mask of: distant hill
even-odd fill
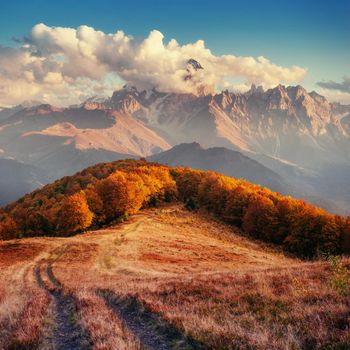
[[[213,170],[238,179],[241,178],[256,184],[266,187],[283,194],[291,194],[293,191],[292,187],[278,174],[254,160],[253,160],[239,152],[222,147],[205,148],[198,143],[195,142],[182,144],[175,146],[171,149],[146,158],[150,161],[156,162],[174,167],[177,166],[187,166],[194,169],[205,170]]]
[[[329,213],[295,198],[281,196],[280,194],[247,181],[230,177],[211,171],[206,172],[182,167],[171,167],[141,160],[123,160],[109,163],[101,163],[86,169],[72,176],[65,177],[26,195],[18,201],[6,206],[0,214],[0,239],[9,239],[17,237],[38,236],[65,236],[124,220],[141,209],[154,206],[166,202],[183,202],[188,209],[195,210],[202,208],[220,219],[240,228],[249,235],[258,239],[276,244],[302,257],[312,257],[319,252],[332,253],[350,253],[350,220]]]
[[[195,169],[216,171],[226,175],[244,179],[255,184],[258,184],[285,195],[289,195],[307,200],[334,213],[342,214],[343,215],[347,213],[345,203],[339,202],[345,206],[341,207],[331,200],[332,194],[340,196],[340,191],[335,191],[334,186],[326,192],[326,189],[322,190],[322,182],[315,176],[295,166],[284,163],[277,159],[266,159],[267,156],[262,160],[270,165],[267,167],[240,152],[221,147],[206,148],[195,142],[178,145],[169,150],[147,157],[148,160],[171,166],[187,166]],[[264,156],[252,155],[258,159]],[[319,187],[315,191],[315,186]],[[271,169],[276,168],[276,171]]]

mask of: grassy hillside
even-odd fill
[[[162,202],[183,201],[188,209],[195,210],[202,208],[215,215],[219,218],[239,228],[252,237],[279,245],[302,257],[311,257],[321,254],[338,254],[350,252],[350,220],[330,213],[299,200],[283,196],[260,186],[212,172],[197,171],[186,168],[172,168],[140,160],[127,160],[110,163],[98,164],[72,176],[63,178],[22,198],[18,201],[6,207],[1,215],[0,230],[0,238],[7,239],[18,237],[43,236],[63,236],[81,232],[87,229],[98,228],[110,223],[122,221],[142,208],[155,206]]]
[[[240,231],[213,218],[204,211],[194,212],[186,210],[179,203],[140,211],[126,222],[71,237],[39,237],[0,242],[0,349],[92,349],[96,350],[115,349],[121,350],[162,349],[211,349],[215,350],[230,349],[279,350],[296,349],[349,349],[349,298],[346,294],[346,268],[350,266],[350,260],[333,261],[333,265],[326,261],[307,262],[289,257],[265,244],[242,237]]]

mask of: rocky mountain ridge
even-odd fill
[[[301,86],[279,86],[265,91],[260,87],[252,86],[251,90],[245,93],[234,93],[226,90],[214,95],[204,95],[198,96],[190,94],[161,93],[154,89],[150,91],[139,91],[135,88],[126,87],[121,90],[115,92],[111,98],[104,101],[92,104],[84,105],[87,109],[111,109],[141,120],[148,127],[159,133],[172,145],[195,141],[208,146],[222,146],[242,151],[246,151],[264,154],[303,166],[309,166],[318,168],[325,163],[349,163],[350,137],[347,118],[340,118],[340,113],[344,113],[345,105],[342,109],[339,105],[329,103],[324,97],[314,92],[309,93]]]

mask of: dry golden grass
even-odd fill
[[[0,349],[6,348],[17,345],[15,343],[24,344],[27,346],[36,346],[40,340],[44,319],[49,303],[48,295],[37,286],[32,270],[36,263],[37,257],[41,254],[45,254],[46,245],[38,242],[38,244],[27,242],[16,243],[18,242],[9,242],[1,244],[0,249]]]
[[[53,330],[58,318],[55,309],[55,297],[74,302],[74,325],[88,336],[94,349],[139,349],[146,345],[152,349],[162,348],[261,349],[347,349],[349,344],[350,304],[349,296],[339,296],[329,283],[332,272],[329,262],[304,262],[286,256],[270,247],[243,237],[229,227],[210,218],[204,213],[191,213],[176,205],[155,209],[147,209],[130,218],[127,223],[69,238],[42,238],[28,239],[0,244],[0,348],[8,348],[10,344],[34,344],[43,349],[49,349],[55,341]],[[38,267],[45,288],[39,285],[35,274]],[[174,338],[172,344],[169,334]]]

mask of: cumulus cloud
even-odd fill
[[[155,88],[161,91],[172,92],[193,92],[215,90],[224,86],[228,88],[230,79],[241,79],[246,87],[253,83],[267,87],[282,83],[299,83],[306,74],[306,69],[297,66],[285,67],[274,64],[264,57],[242,57],[231,55],[216,56],[207,48],[202,40],[180,46],[174,38],[165,43],[163,34],[156,30],[151,31],[144,40],[137,40],[120,30],[111,35],[84,25],[77,28],[51,27],[37,23],[20,47],[16,49],[0,47],[0,104],[14,104],[26,99],[37,99],[52,103],[60,104],[75,103],[89,94],[104,93],[109,94],[118,85],[125,83],[142,89]],[[191,70],[191,79],[186,79],[189,73],[187,63],[190,58],[197,60],[205,69]]]

